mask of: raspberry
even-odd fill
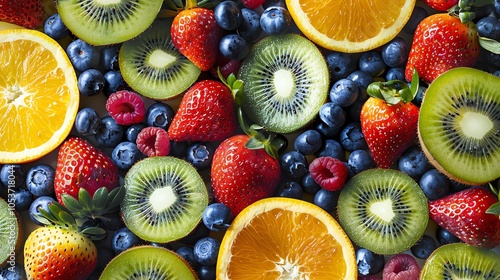
[[[262,5],[265,1],[266,0],[243,0],[242,3],[243,3],[245,7],[252,9],[256,9]]]
[[[384,268],[382,273],[383,279],[392,280],[418,280],[420,273],[420,268],[415,258],[408,254],[398,254],[393,256],[386,264]]]
[[[146,127],[140,131],[137,137],[136,142],[138,149],[144,154],[149,157],[154,156],[165,156],[169,154],[170,150],[170,138],[166,130],[162,128],[158,127]]]
[[[348,177],[348,170],[344,163],[340,160],[335,158],[329,157],[318,157],[313,160],[309,166],[309,170],[312,177],[321,187],[327,190],[332,191],[338,190],[342,188]]]
[[[130,125],[142,122],[146,113],[145,103],[139,94],[129,91],[125,90],[121,90],[114,93],[110,95],[106,103],[106,109],[111,117],[120,125]]]

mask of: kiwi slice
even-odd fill
[[[252,121],[271,131],[279,133],[290,133],[298,130],[311,122],[316,116],[327,98],[329,87],[329,72],[323,55],[312,42],[300,35],[291,33],[282,35],[267,36],[253,46],[241,65],[238,78],[244,82],[244,92],[241,106]]]
[[[421,105],[418,126],[418,134],[422,149],[432,164],[439,170],[456,181],[470,185],[481,185],[500,177],[500,90],[500,78],[476,69],[463,67],[449,70],[434,80],[427,90]]]
[[[188,234],[199,224],[204,210],[208,204],[208,192],[203,180],[194,167],[184,160],[169,156],[148,157],[133,165],[124,178],[125,195],[121,205],[122,217],[125,224],[131,231],[144,240],[159,243],[165,243],[182,238]]]
[[[150,0],[146,1],[132,0],[97,1],[93,0],[58,0],[56,4],[57,10],[63,22],[72,33],[81,39],[92,45],[107,45],[119,43],[126,41],[138,35],[148,28],[155,19],[162,5],[163,0]]]
[[[137,246],[124,251],[112,259],[107,265],[100,276],[99,280],[119,280],[142,279],[154,280],[175,279],[198,279],[190,265],[177,254],[165,248],[153,246]]]
[[[418,184],[405,173],[390,169],[370,169],[357,174],[350,179],[341,190],[338,201],[337,210],[340,223],[352,241],[360,246],[379,254],[395,254],[405,251],[415,244],[421,237],[426,229],[429,217],[427,199]]]
[[[14,204],[9,205],[6,201],[0,198],[0,265],[7,263],[14,265],[15,263],[15,253],[21,243],[20,232],[20,225],[17,212],[14,209]]]
[[[153,23],[151,27],[134,39],[123,43],[120,49],[118,58],[121,74],[129,86],[139,93],[147,97],[158,100],[170,99],[176,97],[192,85],[199,77],[201,70],[188,59],[179,52],[173,45],[169,32],[172,21],[171,19],[158,19]]]
[[[477,280],[496,279],[500,279],[500,256],[492,251],[484,248],[477,247],[463,243],[455,243],[441,246],[434,251],[425,262],[420,275],[420,280],[459,279]]]

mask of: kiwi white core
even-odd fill
[[[164,186],[166,187],[159,188],[153,191],[149,199],[150,202],[153,209],[158,213],[168,208],[175,203],[176,200],[176,196],[174,191],[172,187],[170,186]]]
[[[486,116],[480,113],[474,112],[465,112],[462,119],[460,122],[460,125],[464,134],[467,136],[478,139],[482,139],[494,126],[493,122]]]
[[[287,98],[292,96],[294,92],[294,79],[293,74],[290,70],[280,69],[274,73],[273,80],[274,87],[276,90],[278,96],[283,98]]]
[[[98,3],[96,4],[107,5],[111,5],[118,4],[122,1],[118,0],[95,0],[94,2]]]
[[[148,61],[150,65],[160,68],[163,68],[175,62],[176,58],[173,56],[164,51],[160,50],[156,50],[151,53],[151,54]]]
[[[381,219],[386,222],[390,222],[394,217],[395,215],[393,211],[393,207],[391,199],[385,199],[385,200],[372,203],[370,207],[370,211],[375,215]]]

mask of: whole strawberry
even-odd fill
[[[410,81],[415,68],[421,78],[425,83],[430,83],[439,75],[453,68],[463,66],[473,66],[478,59],[480,46],[476,26],[472,21],[462,22],[457,16],[445,13],[440,13],[429,16],[420,22],[414,34],[413,40],[405,70],[405,76],[406,80]]]
[[[44,15],[43,4],[41,0],[0,0],[0,21],[7,22],[22,26],[26,28],[35,29],[41,27],[44,21]]]
[[[458,4],[459,0],[424,0],[422,1],[430,7],[438,11],[447,11],[453,7],[454,6]]]
[[[175,16],[171,26],[171,36],[172,42],[179,52],[186,57],[203,71],[208,71],[215,65],[219,52],[219,42],[223,35],[224,31],[216,22],[213,10],[206,8],[196,7],[196,0],[187,0],[185,9],[180,12]]]
[[[429,202],[429,206],[430,218],[440,226],[444,228],[464,242],[479,247],[492,248],[500,245],[500,220],[498,214],[487,213],[487,209],[499,201],[496,195],[488,189],[480,187],[473,187],[452,194],[443,198]]]
[[[400,157],[403,152],[413,144],[417,134],[417,126],[419,110],[411,101],[415,96],[418,89],[418,78],[416,74],[413,79],[411,89],[406,83],[402,81],[374,82],[368,86],[367,92],[370,96],[363,106],[360,113],[361,129],[374,161],[379,168],[388,168]]]
[[[58,156],[54,182],[54,189],[57,200],[62,203],[62,194],[66,193],[77,198],[80,187],[84,189],[92,196],[98,188],[106,187],[109,191],[119,186],[118,169],[109,156],[108,156],[90,143],[83,139],[75,136],[72,136],[63,142],[58,153]]]

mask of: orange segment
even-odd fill
[[[22,163],[35,160],[54,150],[65,138],[72,128],[79,107],[79,94],[76,74],[64,50],[58,43],[43,33],[35,30],[24,29],[0,30],[0,115],[2,119],[0,123],[0,163]]]
[[[410,17],[415,5],[416,0],[375,0],[371,1],[361,0],[286,0],[287,6],[297,26],[310,40],[323,47],[331,50],[351,53],[372,50],[390,41],[400,32]]]
[[[217,264],[217,279],[327,279],[331,280],[340,279],[357,279],[357,269],[353,245],[341,227],[331,215],[319,207],[311,203],[297,199],[273,197],[260,200],[245,208],[235,219],[226,232],[221,243]]]

